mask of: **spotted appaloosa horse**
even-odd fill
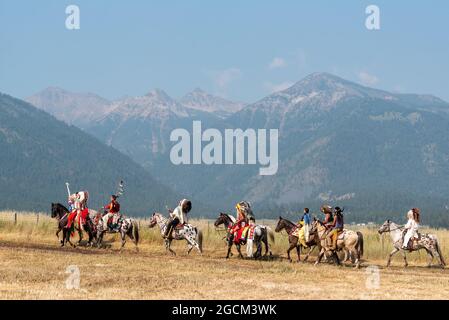
[[[428,257],[428,262],[427,266],[431,267],[432,262],[435,255],[440,261],[440,265],[443,269],[446,265],[443,258],[438,240],[436,235],[430,234],[420,234],[418,239],[413,239],[412,246],[408,251],[416,251],[424,249],[427,253]],[[404,227],[400,226],[389,220],[387,220],[378,230],[379,234],[385,233],[389,233],[393,244],[393,249],[390,253],[388,257],[387,263],[387,267],[389,267],[391,263],[391,259],[393,255],[400,251],[403,256],[404,262],[404,266],[407,267],[408,263],[406,257],[406,250],[402,249],[403,241],[403,235]]]
[[[164,238],[166,250],[175,255],[177,254],[171,249],[171,244],[172,240],[186,240],[188,245],[188,250],[187,252],[189,255],[193,248],[196,248],[202,256],[202,237],[203,239],[202,231],[195,227],[190,224],[184,224],[179,228],[175,227],[171,234],[168,238]],[[167,221],[169,220],[159,213],[153,213],[150,222],[149,227],[152,228],[158,225],[162,236],[164,237],[167,226]]]
[[[97,242],[97,246],[99,249],[102,245],[104,234],[109,233],[119,233],[121,238],[121,244],[120,251],[124,248],[126,241],[126,235],[134,242],[136,251],[139,251],[138,247],[139,237],[139,226],[138,222],[134,219],[130,218],[122,218],[121,216],[117,223],[119,227],[118,231],[114,230],[109,230],[104,224],[102,219],[103,215],[100,213],[101,209],[97,214],[94,219],[94,224],[96,232]]]
[[[58,230],[56,231],[56,235],[59,241],[59,233],[63,230],[63,236],[61,241],[60,239],[61,246],[64,246],[68,242],[72,247],[76,246],[70,241],[71,235],[74,230],[78,231],[79,239],[78,244],[80,244],[82,240],[83,231],[87,232],[89,237],[88,245],[92,246],[95,235],[95,229],[92,221],[90,215],[97,212],[89,209],[89,214],[86,218],[86,223],[83,227],[78,225],[77,221],[74,221],[70,229],[65,228],[68,222],[69,210],[63,205],[59,203],[52,203],[51,208],[51,218],[57,218],[58,222]]]
[[[262,242],[265,247],[265,252],[264,256],[268,255],[273,256],[269,248],[269,239],[273,244],[275,240],[273,231],[267,226],[261,225],[255,225],[254,227],[253,238],[247,238],[246,244],[247,246],[247,256],[251,258],[262,258]],[[234,225],[236,221],[234,217],[228,214],[224,213],[220,213],[213,226],[217,227],[223,224],[227,230],[226,241],[227,239],[228,249],[226,259],[230,258],[232,246],[235,245],[238,251],[240,259],[244,257],[241,252],[241,243],[236,243],[234,240],[234,235],[231,231],[231,229]],[[257,253],[253,254],[253,242],[256,247],[256,252]]]

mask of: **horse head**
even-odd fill
[[[284,227],[285,229],[285,225],[284,221],[286,221],[280,216],[279,215],[279,219],[277,223],[275,228],[275,232],[280,232]]]
[[[55,218],[57,214],[56,205],[57,204],[53,203],[51,205],[51,218]]]
[[[51,217],[54,218],[58,217],[60,218],[65,214],[69,212],[69,211],[66,207],[59,203],[52,203],[51,206]]]
[[[161,215],[155,212],[152,215],[149,225],[149,228],[153,228],[157,223],[158,222],[157,219],[158,215]]]
[[[389,220],[386,220],[378,230],[378,233],[381,234],[386,232],[390,232],[391,228],[390,227],[392,222],[388,219]]]
[[[218,217],[214,223],[214,226],[217,227],[221,225],[222,224],[226,224],[226,222],[228,218],[226,214],[221,212]]]

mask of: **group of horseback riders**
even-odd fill
[[[338,237],[344,230],[344,214],[343,216],[344,209],[337,207],[333,208],[327,204],[320,207],[320,211],[324,214],[324,219],[321,223],[327,228],[326,237],[328,243],[331,243],[330,248],[332,250],[336,250]],[[407,217],[408,221],[404,227],[402,249],[407,250],[412,246],[413,239],[419,237],[418,231],[420,220],[420,209],[414,208],[407,212]],[[309,236],[312,220],[309,208],[304,208],[303,215],[301,219],[297,222],[297,227],[294,231],[303,247],[308,248]]]
[[[324,251],[334,253],[343,250],[355,251],[358,265],[363,251],[363,237],[360,233],[344,229],[344,209],[327,205],[321,205],[320,212],[325,215],[323,221],[313,218],[309,208],[304,208],[301,219],[296,223],[289,222],[281,217],[275,232],[282,230],[281,220],[286,221],[285,228],[289,236],[290,247],[287,252],[290,260],[290,249],[297,247],[310,248],[309,253],[317,246],[324,249],[319,256],[318,263]],[[74,225],[79,231],[87,231],[89,235],[89,244],[94,236],[100,244],[104,232],[120,232],[122,236],[122,248],[125,242],[125,234],[134,240],[137,247],[138,235],[138,226],[134,219],[124,219],[121,214],[118,199],[123,192],[123,180],[117,194],[112,194],[109,203],[102,207],[103,212],[96,212],[93,221],[89,219],[89,211],[88,207],[89,193],[85,191],[81,191],[68,195],[68,211],[66,215],[67,223],[60,223],[60,227],[70,233]],[[254,243],[258,249],[255,256],[260,256],[261,244],[265,243],[266,249],[265,255],[269,252],[268,245],[268,237],[272,237],[272,230],[267,226],[257,224],[251,205],[248,201],[239,201],[235,207],[235,216],[228,214],[221,213],[214,225],[224,224],[227,230],[228,252],[227,257],[229,257],[232,245],[236,246],[241,257],[240,246],[247,245],[248,256],[253,256],[252,248]],[[189,246],[189,252],[194,246],[201,254],[201,231],[188,223],[188,215],[192,209],[192,202],[187,199],[182,199],[174,210],[169,210],[169,218],[165,219],[161,214],[154,213],[149,227],[159,225],[168,250],[173,252],[170,248],[171,241],[185,239]],[[415,250],[422,246],[419,242],[421,236],[418,232],[420,220],[420,211],[417,207],[407,211],[407,222],[404,226],[395,228],[401,230],[401,234],[399,248],[403,250]],[[386,231],[396,230],[389,225],[382,228]],[[85,226],[89,227],[89,223],[93,224],[88,230],[84,230]],[[432,243],[437,242],[430,239]],[[64,220],[60,216],[60,221]]]
[[[69,212],[68,217],[68,221],[65,227],[67,229],[71,229],[73,223],[77,222],[82,229],[84,225],[86,225],[89,212],[88,206],[89,194],[87,191],[80,191],[75,193],[68,196],[68,208]],[[119,196],[112,194],[109,203],[103,207],[104,213],[102,217],[103,226],[104,226],[106,230],[113,231],[118,231],[119,226],[118,222],[121,216],[120,211],[120,205],[117,200]]]

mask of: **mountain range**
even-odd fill
[[[104,104],[99,101],[99,107],[90,106],[88,110],[97,110],[94,116],[84,118],[81,128],[105,143],[117,149],[141,165],[160,182],[209,204],[220,210],[233,210],[233,204],[242,199],[251,201],[261,216],[271,217],[283,212],[298,212],[304,206],[315,208],[324,202],[346,206],[348,218],[352,221],[380,221],[387,217],[402,217],[411,206],[421,207],[431,218],[425,223],[449,225],[446,196],[449,190],[446,180],[449,172],[449,103],[431,95],[401,94],[366,87],[327,73],[313,73],[285,90],[274,93],[254,103],[243,105],[212,96],[199,89],[176,101],[161,90],[155,90],[144,96],[127,98]],[[184,128],[191,132],[193,120],[201,120],[204,128],[279,129],[279,172],[273,176],[259,176],[257,166],[175,166],[168,160],[172,143],[169,138],[172,129]],[[47,94],[48,89],[26,100],[70,123],[72,117],[62,118],[72,113],[71,107],[61,103]],[[83,98],[76,102],[70,99],[71,105],[83,106],[86,95],[77,95]],[[53,110],[58,104],[62,110]]]
[[[124,214],[134,216],[148,216],[154,211],[165,211],[165,205],[173,207],[182,196],[158,182],[145,170],[134,162],[130,158],[79,129],[56,119],[49,114],[36,108],[28,103],[4,94],[0,94],[0,195],[0,209],[28,210],[49,212],[51,202],[66,203],[67,197],[65,182],[69,182],[72,192],[86,190],[90,192],[90,208],[97,209],[108,202],[110,195],[116,192],[118,184],[122,178],[125,182],[125,195],[120,199]]]

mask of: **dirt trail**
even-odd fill
[[[166,255],[161,243],[143,244],[137,253],[131,244],[120,253],[117,243],[111,243],[112,248],[102,249],[81,247],[73,248],[60,248],[57,243],[49,240],[29,242],[8,239],[0,241],[0,299],[212,299],[425,299],[449,299],[449,270],[419,266],[413,266],[406,269],[399,266],[399,261],[395,261],[395,266],[388,269],[384,267],[385,261],[375,261],[365,262],[363,268],[356,270],[348,265],[341,267],[325,264],[314,266],[312,262],[308,263],[290,263],[283,257],[265,261],[242,260],[234,257],[228,260],[223,259],[223,247],[206,249],[203,257],[193,252],[189,257],[185,253],[185,244],[176,244],[177,256]],[[67,281],[72,274],[66,273],[68,266],[76,266],[80,272],[80,287],[76,289],[67,289]]]

